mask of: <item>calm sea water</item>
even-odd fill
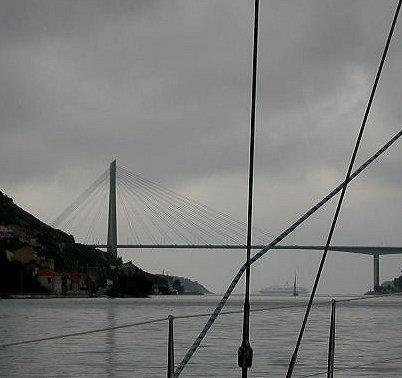
[[[166,377],[168,320],[163,322],[66,338],[0,348],[0,377]],[[220,298],[216,296],[186,297],[161,296],[148,299],[32,299],[0,300],[0,344],[115,326],[166,317],[170,314],[177,316],[211,312]],[[402,377],[402,297],[386,297],[337,304],[337,317],[335,368],[335,377]],[[296,341],[304,310],[305,298],[288,298],[256,297],[252,299],[252,309],[265,309],[251,314],[251,343],[254,350],[253,366],[249,371],[249,377],[284,377]],[[242,314],[221,315],[183,372],[181,377],[241,377],[236,359],[238,347],[241,341]],[[293,377],[314,376],[325,377],[330,313],[330,298],[319,298],[316,302],[325,302],[313,309],[299,353]],[[208,318],[175,319],[175,359],[178,364]],[[241,297],[234,297],[225,307],[224,311],[241,309],[243,301]],[[292,304],[300,304],[300,307],[284,308]]]

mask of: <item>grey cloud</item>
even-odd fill
[[[207,193],[206,202],[223,206],[230,212],[241,215],[244,207],[248,158],[252,25],[252,3],[242,1],[53,1],[49,0],[13,1],[0,2],[0,175],[3,190],[9,195],[27,193],[27,186],[41,196],[38,206],[46,203],[46,198],[62,198],[67,205],[72,195],[71,180],[77,193],[106,169],[109,161],[117,158],[119,164],[180,191],[187,188],[202,198]],[[258,86],[256,178],[260,186],[256,190],[258,223],[276,230],[343,177],[365,106],[394,9],[394,1],[282,1],[261,1],[260,45]],[[359,162],[375,151],[401,127],[401,71],[400,26],[398,25],[373,108]],[[385,188],[385,206],[396,225],[400,222],[392,210],[398,198],[395,194],[401,183],[399,146],[395,147],[367,173],[364,189],[359,189],[369,197]],[[317,220],[300,238],[319,240],[326,222]],[[345,221],[348,226],[341,229],[339,240],[352,238],[353,222]],[[351,217],[355,220],[367,205],[359,202]],[[356,228],[356,239],[365,240],[363,229]],[[36,209],[38,215],[50,213],[50,204],[48,209]],[[366,217],[362,223],[369,227],[373,221]]]

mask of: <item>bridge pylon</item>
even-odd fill
[[[107,252],[113,254],[113,256],[117,257],[117,226],[116,203],[116,160],[110,163],[110,172],[109,201],[108,229],[107,248]]]

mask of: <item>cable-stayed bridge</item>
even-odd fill
[[[113,161],[105,172],[52,222],[52,226],[59,228],[75,236],[77,241],[100,248],[106,248],[107,252],[117,256],[118,249],[138,248],[179,249],[215,249],[246,250],[245,242],[247,225],[243,222],[182,195],[120,167]],[[331,246],[328,250],[373,255],[373,288],[379,287],[379,256],[385,254],[402,254],[402,247],[344,246]],[[253,250],[262,250],[275,238],[268,232],[253,228]],[[271,249],[300,250],[323,250],[324,246],[310,245],[275,245]],[[118,240],[118,226],[121,233],[132,237],[124,243]],[[105,235],[108,236],[105,244]]]
[[[246,233],[246,224],[222,212],[216,211],[205,205],[175,192],[116,165],[115,160],[107,170],[64,211],[51,224],[72,234],[82,243],[96,245],[101,248],[107,248],[108,252],[115,254],[122,244],[129,245],[129,248],[142,248],[146,245],[153,248],[166,247],[175,248],[179,245],[188,247],[205,246],[221,246],[233,245],[238,246],[244,244]],[[254,229],[254,239],[259,245],[266,244],[273,239],[273,235],[262,230]],[[120,237],[118,242],[118,235],[130,235],[130,239],[122,243]]]

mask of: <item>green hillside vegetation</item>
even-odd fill
[[[11,294],[40,294],[55,294],[55,289],[46,284],[46,279],[59,281],[59,294],[64,295],[68,294],[68,287],[76,286],[72,294],[95,295],[103,294],[115,297],[144,297],[154,294],[205,294],[210,292],[198,283],[186,278],[152,274],[144,271],[131,262],[123,263],[121,258],[117,258],[101,250],[75,242],[73,236],[46,224],[15,204],[11,198],[0,191],[0,295],[4,297]]]
[[[19,261],[11,261],[7,256],[7,252],[15,252],[21,248],[29,246],[42,258],[53,260],[54,264],[54,271],[59,273],[74,272],[84,273],[91,277],[91,294],[108,289],[113,296],[138,296],[142,297],[150,295],[158,286],[167,287],[169,281],[137,269],[135,274],[126,275],[122,260],[93,247],[75,243],[73,236],[51,227],[33,216],[15,204],[11,198],[0,192],[0,225],[7,227],[14,225],[20,226],[29,230],[31,241],[22,241],[17,236],[4,238],[0,238],[0,293],[45,293],[50,291],[40,285],[38,279],[28,272],[27,267],[38,261],[23,262]],[[107,287],[108,282],[114,284]]]
[[[383,282],[377,292],[381,294],[387,294],[398,293],[402,292],[402,276],[398,276],[400,277],[395,278],[391,281],[387,281]]]
[[[74,237],[59,230],[53,228],[38,219],[15,204],[12,199],[0,191],[0,225],[6,225],[15,224],[23,226],[36,231],[41,239],[42,240],[48,242],[52,241],[65,242],[74,242]]]

